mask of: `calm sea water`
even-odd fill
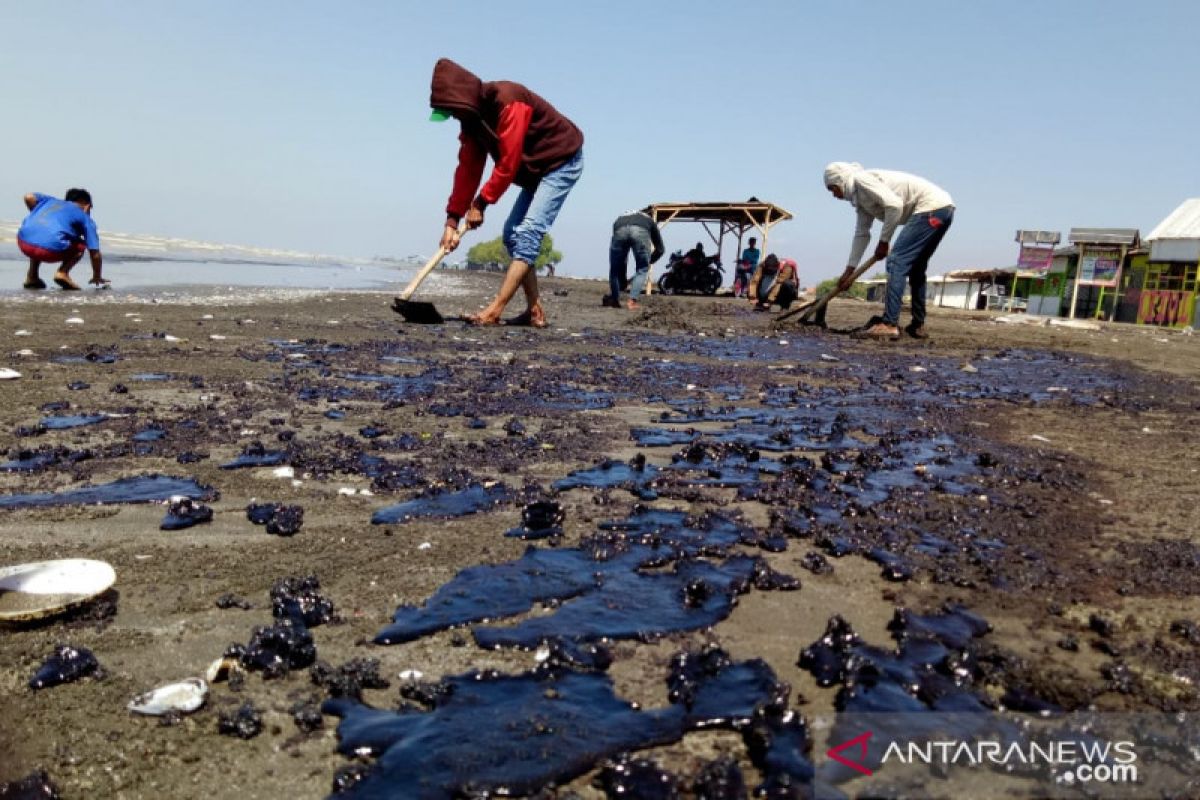
[[[261,298],[297,297],[335,291],[400,292],[419,268],[410,266],[319,263],[278,263],[172,260],[122,260],[118,257],[105,259],[104,276],[112,281],[111,288],[103,291],[85,285],[92,271],[86,258],[72,270],[72,277],[84,288],[84,292],[63,292],[50,282],[55,265],[42,265],[41,276],[50,287],[43,291],[29,291],[22,288],[28,260],[0,255],[0,297],[17,301],[24,298],[41,302],[75,302],[85,297],[110,301],[189,302],[232,302]],[[438,269],[422,284],[421,293],[433,296],[462,294],[460,273]]]

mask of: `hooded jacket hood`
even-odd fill
[[[854,189],[858,174],[864,172],[863,166],[856,162],[832,162],[826,166],[824,173],[824,183],[826,187],[833,186],[838,187],[842,192],[844,199],[854,205]]]
[[[575,125],[544,99],[521,84],[509,81],[485,81],[450,59],[442,58],[436,62],[432,75],[430,101],[431,107],[455,112],[461,124],[460,138],[479,146],[496,161],[500,160],[502,119],[506,109],[524,107],[528,123],[521,140],[515,144],[521,154],[513,182],[524,188],[536,188],[541,177],[563,165],[579,152],[583,144],[583,135]],[[476,187],[468,187],[472,193]]]
[[[450,59],[442,58],[437,61],[432,75],[430,102],[430,107],[456,111],[466,111],[476,116],[480,115],[483,103],[483,82],[476,75]]]

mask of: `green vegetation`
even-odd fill
[[[468,267],[480,267],[490,264],[499,264],[506,268],[510,260],[510,256],[502,241],[502,236],[495,239],[479,243],[470,248],[466,257]],[[539,254],[534,265],[536,270],[551,268],[561,262],[564,257],[562,253],[554,249],[552,236],[548,234],[543,238]]]
[[[847,297],[852,297],[862,299],[866,299],[867,293],[867,288],[863,282],[863,278],[853,284],[850,288],[840,296]],[[837,283],[837,278],[822,281],[817,287],[817,296],[819,297],[834,289]],[[884,277],[884,273],[880,272],[876,273],[867,277],[867,279],[874,279]]]

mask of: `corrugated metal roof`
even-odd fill
[[[1148,241],[1159,239],[1200,239],[1200,198],[1193,198],[1184,201],[1147,236]]]
[[[1095,228],[1071,228],[1068,239],[1072,243],[1097,244],[1136,245],[1139,241],[1139,231],[1135,229]]]

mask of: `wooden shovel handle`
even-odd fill
[[[800,307],[788,311],[776,317],[775,322],[784,320],[796,315],[800,315],[802,321],[826,306],[830,300],[844,291],[836,286],[821,297]],[[856,281],[872,267],[882,259],[872,256],[869,260],[856,269],[851,276],[851,285]]]
[[[399,295],[398,300],[402,302],[408,301],[412,295],[426,278],[438,265],[449,252],[446,248],[439,246],[439,248]],[[460,237],[466,232],[466,223],[464,219],[459,225],[458,232]]]

